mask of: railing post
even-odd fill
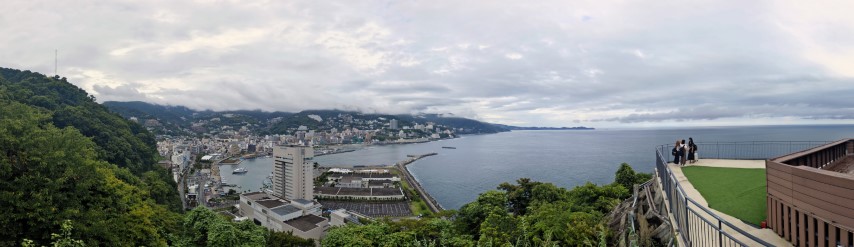
[[[685,213],[684,219],[685,223],[685,233],[687,237],[689,233],[688,212],[688,198],[686,194],[685,197],[684,203],[685,211],[684,209]]]
[[[714,143],[716,144],[716,146],[717,154],[716,159],[720,159],[720,147],[719,142]]]
[[[722,226],[721,221],[722,220],[718,219],[718,223],[719,241],[719,246],[723,247],[722,236]]]

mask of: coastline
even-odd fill
[[[411,173],[406,166],[420,159],[438,154],[436,152],[427,154],[410,156],[411,158],[407,160],[400,162],[396,163],[395,165],[400,171],[404,176],[407,181],[418,193],[421,198],[427,205],[431,212],[436,213],[440,212],[444,209],[423,187],[415,178]]]

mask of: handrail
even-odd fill
[[[722,229],[723,224],[727,226],[731,229],[761,245],[768,246],[775,246],[750,234],[727,221],[693,199],[688,197],[682,186],[676,178],[672,171],[667,165],[667,159],[663,153],[666,147],[668,150],[673,144],[656,145],[657,164],[666,171],[657,171],[666,173],[666,178],[671,181],[660,181],[663,185],[667,182],[669,186],[661,188],[666,191],[671,207],[683,203],[685,216],[681,216],[682,212],[672,212],[675,210],[683,210],[670,208],[669,209],[676,217],[679,232],[686,231],[681,234],[683,239],[690,246],[693,242],[690,238],[687,220],[682,218],[687,216],[689,211],[694,213],[707,224],[711,226],[719,232],[718,241],[722,243],[722,236],[726,237],[742,246],[747,246]],[[771,144],[784,145],[788,145],[787,149],[798,148],[792,146],[792,144],[805,145],[813,145],[817,143],[825,144],[829,142],[823,141],[781,142],[768,141],[752,142],[725,142],[703,143],[696,143],[698,146],[703,145],[705,146],[714,145],[719,148],[721,144],[728,145],[750,145],[754,147],[758,144],[765,145]],[[688,206],[689,202],[719,222],[717,226],[704,217],[700,217],[696,210]],[[775,156],[772,153],[786,152],[786,154],[791,153],[791,150],[773,152],[775,151],[763,150],[765,156]],[[671,195],[669,190],[671,185],[675,185],[675,192],[679,194],[677,196]],[[686,221],[686,229],[682,229],[680,222]],[[685,199],[683,202],[673,202],[680,197]],[[659,174],[656,178],[663,179],[665,174]],[[753,155],[757,153],[757,150],[749,150]],[[719,153],[717,158],[721,158]]]

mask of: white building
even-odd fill
[[[389,121],[390,129],[392,129],[393,130],[398,129],[398,120],[394,119],[392,119]]]
[[[265,227],[274,231],[285,232],[290,232],[299,237],[318,241],[322,238],[325,231],[329,226],[328,219],[321,217],[321,205],[316,202],[302,199],[290,200],[290,201],[272,197],[263,192],[253,192],[240,195],[239,211],[242,215],[257,224]]]
[[[273,153],[274,157],[273,185],[272,192],[273,195],[287,200],[294,200],[298,199],[313,200],[313,163],[314,151],[312,147],[290,146],[286,147],[276,146]]]

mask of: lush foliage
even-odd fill
[[[155,201],[149,190],[150,185],[124,168],[120,168],[99,159],[95,144],[74,128],[57,128],[50,121],[50,112],[7,100],[0,100],[0,186],[0,206],[4,211],[4,217],[0,217],[0,224],[5,227],[0,233],[0,245],[15,245],[25,238],[43,244],[51,239],[51,234],[64,220],[71,220],[76,230],[75,236],[86,241],[90,245],[138,245],[159,246],[167,243],[164,233],[173,230],[177,223],[178,215]]]
[[[50,77],[37,73],[4,68],[0,68],[0,89],[4,99],[37,108],[48,114],[48,121],[58,128],[71,127],[96,143],[93,147],[98,159],[128,169],[135,175],[139,176],[150,171],[155,171],[146,176],[146,182],[160,181],[151,185],[151,192],[159,204],[167,205],[172,211],[181,211],[181,205],[175,184],[168,172],[156,165],[157,154],[154,136],[141,126],[112,113],[105,107],[95,102],[94,98],[83,90],[71,84],[64,78]]]
[[[92,245],[126,246],[131,245],[161,246],[169,243],[167,233],[176,229],[180,216],[176,213],[181,210],[175,184],[168,171],[155,165],[156,154],[153,136],[139,125],[131,123],[108,111],[84,91],[59,78],[50,78],[37,73],[0,68],[0,208],[4,213],[0,223],[5,228],[0,233],[0,246],[18,246],[24,238],[36,245],[49,243],[54,229],[60,228],[62,222],[70,220],[74,230],[73,237]]]
[[[620,167],[616,173],[615,179],[615,183],[619,184],[632,191],[634,184],[640,184],[646,182],[652,178],[652,174],[648,173],[637,173],[626,163],[622,163]]]
[[[690,166],[681,169],[697,191],[706,199],[709,207],[758,226],[766,217],[767,208],[766,195],[766,174],[765,169],[732,168],[714,167]]]
[[[314,246],[313,240],[308,240],[297,237],[289,233],[277,232],[272,232],[261,226],[256,225],[250,221],[244,221],[237,223],[232,222],[228,219],[214,212],[203,207],[199,207],[187,213],[184,217],[182,229],[177,235],[173,235],[174,239],[173,246],[209,246],[213,247],[220,246],[224,247],[237,246],[255,247],[268,246],[280,246],[309,247]]]
[[[629,188],[633,183],[644,182],[650,178],[652,174],[636,173],[626,164],[617,174],[617,182],[601,186],[590,183],[568,190],[549,183],[534,182],[526,178],[518,179],[516,184],[504,183],[498,186],[498,190],[488,191],[478,196],[476,200],[461,207],[459,211],[447,211],[437,216],[418,220],[388,221],[380,221],[365,225],[350,225],[331,229],[322,243],[325,246],[607,246],[611,233],[605,225],[604,218],[617,204],[631,195]]]

